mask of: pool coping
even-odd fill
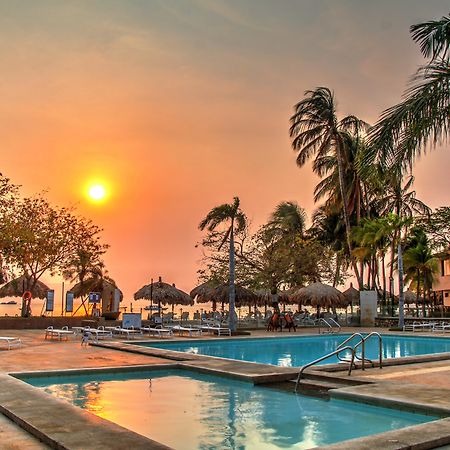
[[[333,398],[342,399],[384,407],[404,410],[437,416],[449,416],[426,423],[345,441],[316,448],[332,450],[352,450],[382,448],[388,450],[427,449],[450,443],[450,398],[447,408],[433,406],[419,401],[414,401],[409,397],[400,401],[379,394],[379,390],[383,391],[390,382],[368,382],[364,385],[347,387],[331,390],[329,395]],[[63,427],[71,438],[78,433],[72,429],[81,420],[91,424],[89,441],[94,443],[96,434],[100,436],[109,433],[116,445],[107,447],[113,449],[125,448],[124,440],[133,442],[134,449],[164,450],[168,447],[79,408],[65,401],[51,396],[15,377],[39,377],[75,375],[98,373],[150,371],[165,369],[177,369],[204,372],[209,371],[186,362],[173,362],[165,364],[157,364],[56,370],[42,371],[12,372],[7,375],[0,375],[0,382],[4,381],[7,376],[10,380],[8,385],[15,384],[15,391],[26,390],[28,401],[32,398],[33,404],[37,402],[41,409],[43,401],[47,407],[58,409],[58,417],[63,415],[59,413],[61,407],[70,412],[70,422]],[[5,403],[5,392],[0,392],[0,411],[15,422],[53,448],[57,449],[80,450],[85,449],[86,441],[83,437],[81,445],[66,443],[67,436],[55,436],[54,423],[49,424],[47,419],[42,423],[42,412],[38,410],[38,417],[33,417],[29,410],[29,405],[20,407]],[[416,385],[402,385],[404,390],[413,395]],[[106,447],[89,444],[89,447],[94,449]],[[18,399],[13,393],[9,401]],[[224,372],[220,376],[228,377],[228,373]],[[218,375],[218,370],[208,372]],[[11,396],[11,390],[7,388],[8,396]],[[363,386],[368,392],[361,392]],[[37,418],[40,425],[36,426]]]
[[[101,342],[92,343],[89,345],[149,356],[159,357],[170,360],[181,361],[196,361],[206,359],[211,359],[231,361],[238,363],[255,364],[274,368],[273,373],[282,367],[269,364],[258,363],[254,362],[201,354],[196,354],[162,348],[152,347],[148,344],[161,342],[161,339],[153,340],[126,342],[119,341]],[[383,359],[383,367],[410,364],[450,360],[450,352],[436,353]],[[314,370],[325,372],[339,372],[348,370],[348,365],[336,363],[315,366]],[[389,333],[383,335],[392,336],[415,337],[411,335],[406,335],[398,333],[394,334]],[[180,339],[167,341],[171,343],[186,343],[186,340]],[[283,375],[278,374],[272,381],[280,381],[287,378],[283,378]],[[263,384],[272,380],[261,377],[259,382]],[[292,372],[298,372],[302,366],[294,366]],[[443,338],[440,336],[421,336],[425,338]],[[246,338],[227,338],[227,340],[245,340]],[[188,342],[205,342],[205,340],[195,339]],[[373,361],[373,367],[379,367],[378,361]],[[267,337],[253,337],[254,340],[261,339],[267,339]],[[355,360],[358,370],[360,369],[361,363]],[[320,336],[316,334],[314,335],[303,335],[306,337]],[[283,339],[287,339],[300,336],[288,336]],[[255,384],[257,384],[259,378],[255,378]],[[148,345],[139,345],[144,343]],[[446,338],[450,339],[448,335]]]
[[[290,380],[298,374],[299,368],[288,368],[209,356],[191,354],[135,345],[140,341],[128,342],[119,341],[107,343],[103,342],[91,345],[152,356],[156,356],[167,359],[167,363],[124,366],[50,370],[44,371],[16,371],[0,376],[0,380],[10,379],[7,385],[15,384],[15,391],[23,394],[10,396],[9,389],[1,389],[0,394],[0,412],[51,447],[57,449],[85,450],[87,438],[91,449],[104,449],[102,436],[109,433],[112,437],[109,449],[121,449],[131,445],[136,449],[162,450],[168,447],[84,410],[47,394],[19,379],[14,376],[31,377],[84,374],[116,371],[123,372],[168,369],[183,369],[243,380],[256,384],[272,384],[275,388],[275,383]],[[354,376],[350,379],[338,376],[333,370],[337,364],[322,366],[306,371],[308,375],[324,377],[333,380],[344,380],[353,385],[330,390],[329,395],[333,398],[337,398],[391,408],[448,417],[427,423],[345,441],[317,448],[333,450],[351,450],[381,448],[388,450],[425,449],[450,444],[450,395],[448,405],[437,405],[416,398],[425,387],[409,384],[403,385],[403,398],[395,398],[391,395],[380,395],[384,388],[391,386],[396,382],[381,380],[375,380]],[[52,407],[58,412],[57,421],[63,417],[67,420],[58,428],[53,420],[48,420],[49,416],[42,412]],[[408,364],[417,362],[425,362],[421,356],[419,361],[414,357],[394,358],[396,364]],[[432,361],[450,359],[450,353],[426,355],[434,357]],[[67,443],[67,436],[78,436],[80,443]],[[57,430],[62,427],[69,434],[63,437]],[[67,412],[68,416],[59,412],[61,407]],[[82,434],[79,430],[80,423],[84,424]],[[261,369],[264,373],[253,373]],[[86,433],[86,423],[90,429]],[[148,353],[156,350],[158,354]],[[337,368],[343,371],[343,366]]]

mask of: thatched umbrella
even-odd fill
[[[253,304],[259,300],[256,294],[249,290],[238,285],[235,285],[235,301],[237,306],[248,306]],[[214,288],[212,292],[212,296],[217,302],[228,303],[229,299],[229,283],[223,283]]]
[[[151,283],[142,287],[134,295],[134,300],[143,299],[158,302],[158,311],[161,312],[161,305],[172,305],[172,311],[174,305],[187,305],[191,306],[195,303],[188,294],[172,285],[162,282],[161,276],[158,282]]]
[[[102,304],[102,311],[103,315],[107,315],[116,318],[119,316],[119,311],[112,311],[113,307],[113,299],[115,294],[115,290],[118,289],[120,294],[120,302],[123,298],[123,294],[113,280],[100,277],[90,277],[74,285],[69,291],[73,293],[75,298],[86,297],[91,292],[98,292],[101,294]],[[79,307],[84,306],[87,314],[86,308],[83,303]]]
[[[321,307],[327,308],[332,307],[332,308],[341,307],[346,302],[344,296],[340,291],[333,287],[319,282],[317,282],[300,289],[292,295],[293,300],[304,305],[309,305],[317,307],[317,313],[319,314]]]
[[[199,303],[213,302],[213,307],[217,302],[222,303],[222,310],[224,310],[224,304],[229,302],[229,283],[223,283],[216,285],[212,282],[206,282],[191,291],[191,297],[195,294],[196,301]],[[235,285],[235,302],[237,307],[258,305],[259,297],[251,291],[238,285]]]
[[[212,308],[214,312],[216,309],[216,300],[213,296],[213,292],[214,288],[218,286],[218,284],[212,281],[207,281],[192,289],[189,295],[193,299],[198,303],[205,303],[212,302]]]
[[[19,277],[10,281],[0,288],[0,298],[7,297],[21,297],[25,291],[30,291],[33,298],[37,298],[44,299],[47,297],[47,293],[50,289],[47,285],[42,282],[38,280],[34,283],[34,287],[32,287],[34,281],[23,275]]]
[[[408,304],[417,303],[417,294],[409,289],[404,292],[404,302]],[[419,298],[419,302],[423,301],[423,299],[420,295]]]
[[[360,300],[360,291],[354,288],[352,284],[353,283],[351,283],[349,288],[342,293],[345,298],[345,301],[348,303],[346,304],[352,306],[355,304],[359,304]]]

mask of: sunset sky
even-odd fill
[[[104,228],[104,240],[112,245],[106,257],[107,269],[129,299],[138,288],[159,276],[187,291],[194,287],[201,252],[195,245],[201,237],[196,226],[210,209],[237,196],[255,228],[265,220],[279,201],[295,200],[310,213],[314,210],[312,195],[317,180],[309,166],[297,169],[288,134],[289,120],[293,105],[301,99],[305,90],[324,85],[334,90],[341,115],[354,114],[373,124],[382,110],[399,101],[408,79],[423,60],[409,33],[409,25],[449,14],[449,0],[300,0],[296,1],[258,0],[68,0],[0,0],[0,124],[1,172],[21,186],[24,196],[47,190],[49,199],[60,206],[77,205],[78,211]],[[432,207],[449,204],[450,149],[442,148],[424,156],[415,167],[417,196]],[[89,182],[104,182],[110,194],[104,203],[90,203],[84,194]]]

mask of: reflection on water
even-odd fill
[[[142,345],[206,355],[282,366],[299,367],[335,350],[339,344],[346,339],[348,335],[326,336],[320,336],[284,338],[272,338],[264,339],[263,346],[261,339],[239,339],[215,341],[203,341],[184,343],[150,343]],[[385,358],[389,358],[445,352],[450,352],[450,339],[440,338],[412,337],[396,336],[383,336],[383,354]],[[366,358],[377,359],[379,344],[377,339],[369,339],[366,343]],[[335,356],[321,363],[325,364],[339,361]],[[351,340],[350,345],[354,345],[359,341]]]
[[[42,388],[49,393],[134,431],[177,449],[247,449],[251,450],[302,449],[424,422],[433,419],[429,417],[341,401],[327,401],[266,388],[256,387],[243,382],[184,371],[156,371],[97,375],[89,375],[27,380],[33,384]]]

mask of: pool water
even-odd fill
[[[295,367],[304,365],[333,351],[350,335],[341,334],[337,335],[322,335],[249,339],[232,339],[153,343],[141,343],[142,346],[153,347],[205,355],[280,366]],[[429,337],[415,337],[391,335],[383,335],[383,358],[392,358],[421,355],[445,352],[450,352],[450,339]],[[366,341],[366,358],[377,360],[379,346],[378,339],[374,337]],[[339,361],[335,356],[322,362],[323,365]],[[348,345],[354,345],[359,341],[355,337]]]
[[[255,386],[245,382],[182,370],[153,371],[97,374],[24,379],[29,383],[43,389],[48,393],[145,436],[177,449],[246,449],[251,450],[304,449],[409,426],[434,420],[435,417],[378,407],[342,400],[325,400],[273,389]]]

